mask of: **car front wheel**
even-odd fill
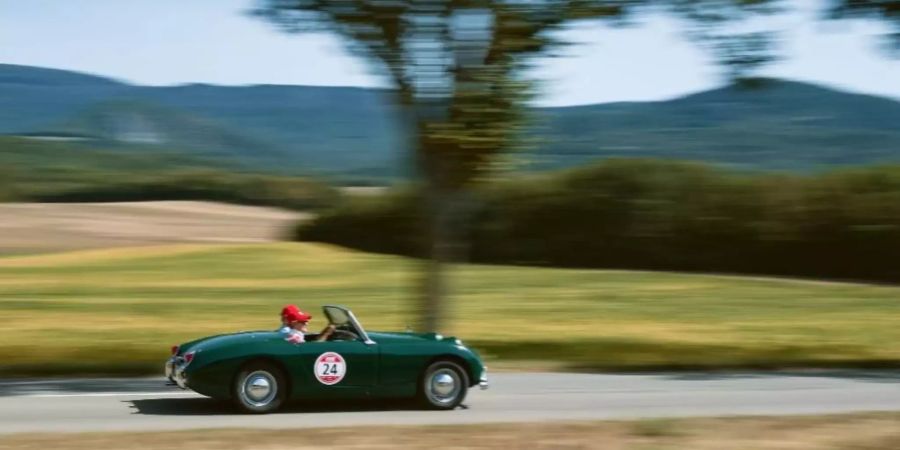
[[[233,398],[237,407],[244,412],[261,414],[275,411],[282,405],[286,397],[286,387],[285,376],[277,366],[269,363],[262,362],[250,364],[242,368],[235,378],[233,389]]]
[[[456,363],[449,361],[439,361],[430,365],[423,374],[419,388],[419,400],[428,409],[449,410],[456,408],[465,398],[468,388],[468,377],[465,371]]]

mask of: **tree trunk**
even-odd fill
[[[422,178],[422,203],[421,210],[424,216],[423,230],[424,238],[424,257],[418,313],[420,330],[427,332],[439,332],[446,321],[448,299],[450,295],[448,276],[448,264],[458,261],[460,250],[461,235],[460,231],[464,222],[461,200],[465,189],[448,181],[449,168],[453,163],[447,160],[447,153],[441,154],[441,150],[435,143],[429,143],[426,136],[420,134],[420,139],[417,143],[417,157]]]
[[[438,332],[445,321],[447,297],[448,297],[447,264],[452,262],[452,208],[450,195],[437,189],[425,188],[428,192],[424,195],[427,231],[426,256],[422,278],[421,304],[420,311],[422,331]]]

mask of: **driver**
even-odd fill
[[[282,309],[281,314],[282,327],[279,331],[287,341],[296,344],[306,342],[305,336],[308,332],[307,323],[311,320],[312,316],[302,311],[295,305],[287,305]],[[336,326],[329,324],[315,339],[315,341],[324,341],[328,339],[334,331]]]

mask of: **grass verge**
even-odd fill
[[[900,287],[793,280],[667,273],[467,265],[453,268],[454,300],[445,334],[455,334],[482,352],[492,366],[512,360],[557,362],[568,368],[584,370],[645,370],[687,368],[883,367],[900,365],[900,327]],[[343,304],[353,309],[367,329],[400,331],[416,317],[412,302],[419,263],[405,258],[361,253],[320,244],[281,243],[244,245],[182,245],[101,250],[1,258],[0,267],[0,376],[158,373],[171,345],[200,336],[250,329],[275,329],[282,304],[295,302],[315,315],[311,329],[324,325],[318,309],[322,304]]]
[[[178,432],[165,432],[16,435],[0,438],[0,449],[39,449],[54,448],[77,449],[111,448],[124,449],[204,449],[231,450],[264,448],[269,450],[349,448],[384,449],[402,448],[419,449],[453,448],[606,449],[621,449],[770,450],[900,449],[900,413],[872,413],[847,415],[795,417],[757,417],[629,421],[625,422],[548,423],[454,426],[364,427],[291,430],[202,430]]]

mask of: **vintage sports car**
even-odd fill
[[[323,310],[329,322],[337,328],[327,341],[315,342],[316,334],[307,334],[307,342],[298,344],[290,343],[277,331],[244,332],[203,338],[173,347],[171,357],[166,364],[166,377],[179,386],[213,398],[232,400],[241,410],[251,413],[265,413],[274,411],[291,399],[417,398],[423,406],[434,409],[453,409],[463,401],[469,388],[478,385],[485,390],[488,385],[486,368],[478,355],[457,339],[434,334],[366,332],[349,309],[338,306],[325,306]]]

